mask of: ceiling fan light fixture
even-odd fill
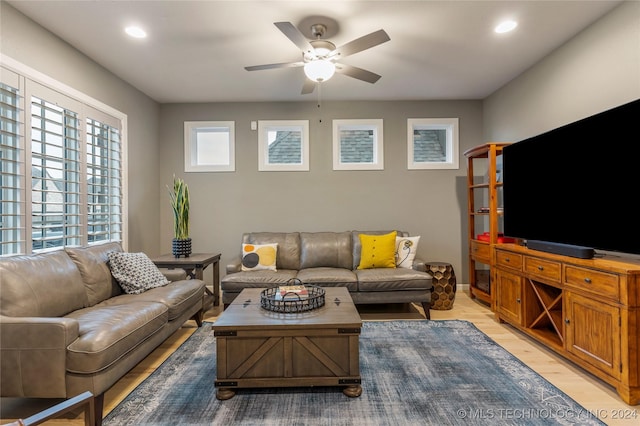
[[[304,69],[305,75],[311,80],[317,82],[323,82],[328,80],[334,75],[336,68],[335,64],[329,60],[315,60],[305,64]]]
[[[315,40],[311,40],[290,22],[275,22],[274,25],[291,41],[302,51],[302,61],[283,63],[276,63],[246,67],[247,71],[265,70],[279,68],[285,68],[302,67],[306,77],[301,94],[305,95],[313,92],[315,87],[320,91],[320,85],[314,84],[329,80],[336,71],[343,75],[373,84],[381,78],[381,76],[366,70],[338,62],[345,57],[368,49],[389,41],[390,39],[387,33],[381,29],[353,40],[339,47],[327,40],[322,38],[326,33],[326,27],[322,24],[314,24],[311,28]]]
[[[325,40],[314,40],[309,42],[314,49],[314,53],[317,58],[324,58],[337,48],[332,42]]]

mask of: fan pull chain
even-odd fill
[[[318,110],[320,111],[321,105],[321,89],[322,85],[321,82],[317,82],[317,92],[318,96],[317,105]],[[321,123],[322,123],[322,119],[320,116],[319,121]]]

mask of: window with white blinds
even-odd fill
[[[31,160],[31,206],[32,250],[56,247],[80,246],[82,242],[81,179],[81,146],[78,113],[32,95],[30,108]]]
[[[121,137],[121,121],[70,96],[19,75],[15,87],[9,83],[14,73],[3,68],[2,73],[0,125],[2,152],[2,193],[0,234],[2,238],[0,244],[2,255],[27,253],[72,246],[81,246],[104,241],[123,241],[123,147]]]
[[[24,133],[24,122],[22,91],[19,75],[2,68],[0,84],[0,220],[0,255],[18,253],[23,253],[25,249],[25,205],[24,198],[25,176],[25,168],[24,149],[20,138]]]
[[[121,155],[122,149],[119,129],[92,118],[86,118],[87,174],[87,208],[88,242],[110,241],[122,239],[122,160]]]

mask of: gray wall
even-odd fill
[[[128,250],[133,251],[142,251],[152,254],[160,254],[158,226],[159,226],[159,192],[149,188],[157,188],[159,180],[158,127],[159,106],[156,102],[88,58],[4,2],[0,2],[0,51],[15,60],[112,107],[128,115],[128,172],[129,228]]]
[[[325,231],[401,229],[422,237],[417,254],[425,259],[451,262],[462,280],[466,280],[466,220],[464,213],[466,206],[466,166],[461,152],[481,143],[481,101],[427,101],[423,102],[323,102],[319,110],[315,102],[301,103],[244,103],[166,104],[161,107],[160,120],[161,202],[161,246],[167,249],[171,248],[172,221],[166,184],[171,184],[173,175],[184,178],[189,186],[192,202],[191,232],[194,251],[221,251],[223,266],[240,253],[240,241],[243,231]],[[258,172],[258,132],[250,130],[250,122],[268,119],[308,119],[310,123],[310,170],[306,172]],[[460,134],[460,168],[456,170],[407,170],[407,118],[444,118],[458,117]],[[382,118],[384,122],[384,171],[332,171],[332,119]],[[184,173],[183,138],[183,121],[236,121],[236,171],[224,173]]]
[[[369,102],[323,103],[319,112],[315,103],[194,104],[160,106],[6,4],[0,1],[0,51],[17,60],[128,114],[129,204],[129,249],[154,255],[169,251],[172,229],[166,186],[175,174],[185,178],[193,194],[192,233],[195,251],[221,251],[223,265],[239,252],[240,234],[245,231],[268,230],[327,230],[401,228],[422,237],[419,255],[428,259],[448,261],[453,264],[461,282],[469,282],[466,269],[465,168],[463,154],[459,170],[410,171],[406,169],[406,119],[425,117],[460,117],[460,152],[486,141],[516,141],[640,97],[640,2],[626,2],[484,101]],[[257,172],[257,133],[249,129],[249,121],[261,119],[309,119],[311,124],[311,170],[307,172]],[[331,142],[331,122],[332,118],[384,118],[385,171],[332,171]],[[184,173],[182,123],[186,120],[232,120],[236,122],[237,156],[235,173]]]
[[[483,106],[484,119],[483,128],[485,140],[518,141],[640,98],[640,1],[631,1],[622,4],[517,78],[485,99]]]

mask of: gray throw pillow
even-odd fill
[[[132,294],[140,294],[149,289],[164,286],[170,282],[150,259],[145,253],[138,253],[112,252],[108,254],[109,260],[109,266],[112,274],[125,293]]]

